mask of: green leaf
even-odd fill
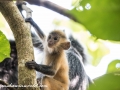
[[[6,57],[10,57],[10,47],[9,42],[3,33],[0,31],[0,62],[2,62]]]
[[[97,78],[94,80],[94,84],[91,84],[88,90],[120,90],[120,72],[115,72],[117,73],[112,73],[106,74],[102,76]]]
[[[108,54],[109,54],[109,50],[101,40],[94,40],[94,38],[92,37],[88,39],[87,45],[88,51],[92,57],[92,65],[97,66],[103,57],[104,56]]]
[[[110,62],[107,69],[107,73],[110,73],[120,71],[120,60],[115,60],[111,62]]]
[[[72,6],[77,6],[75,7],[79,6],[79,4],[80,0],[72,0]]]
[[[81,1],[79,5],[80,6],[73,9],[68,13],[70,13],[77,19],[79,23],[83,24],[90,32],[90,33],[98,38],[104,39],[107,40],[111,40],[120,41],[120,1],[118,0],[79,0]]]

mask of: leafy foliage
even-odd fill
[[[120,90],[120,82],[119,84],[120,80],[120,72],[114,72],[116,73],[112,73],[106,74],[100,77],[95,79],[94,82],[94,84],[90,85],[89,89],[87,90]]]
[[[10,57],[10,47],[9,42],[4,34],[0,31],[0,62],[2,62],[6,57]]]
[[[119,27],[120,23],[120,1],[118,0],[79,0],[79,5],[77,4],[77,6],[68,13],[71,13],[79,22],[79,23],[83,24],[90,32],[90,33],[98,38],[104,39],[107,40],[111,40],[120,41],[120,25]],[[78,0],[77,1],[78,4]]]
[[[103,58],[103,56],[107,55],[109,52],[109,50],[101,40],[96,40],[92,37],[88,39],[87,45],[88,51],[91,55],[92,57],[93,55],[92,60],[92,65],[97,66],[102,58]]]
[[[107,73],[117,72],[120,71],[120,60],[115,60],[111,62],[110,63],[108,66]]]

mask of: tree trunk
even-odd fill
[[[36,74],[34,70],[30,70],[25,67],[25,62],[32,60],[34,60],[33,52],[33,48],[32,43],[31,36],[30,32],[29,27],[25,22],[16,6],[13,2],[14,1],[2,1],[4,0],[0,1],[0,10],[3,15],[8,23],[14,35],[16,43],[18,58],[18,84],[21,85],[34,85],[33,87],[29,87],[19,88],[19,90],[39,90],[39,87],[34,87],[35,85],[37,86],[36,78]]]

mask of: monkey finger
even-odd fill
[[[26,63],[26,64],[33,65],[37,64],[36,63],[35,61],[29,61],[27,62]]]
[[[29,61],[26,63],[37,63],[34,61]]]
[[[29,64],[25,64],[26,67],[30,69],[34,69],[36,67],[33,65]]]
[[[25,64],[26,68],[27,67],[31,66],[31,63],[27,62]]]
[[[31,63],[27,63],[24,65],[29,66],[35,66],[37,64]]]
[[[27,18],[26,17],[25,22],[29,22],[32,21],[32,18]]]

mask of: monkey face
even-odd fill
[[[56,51],[65,50],[69,49],[70,45],[70,42],[68,41],[64,32],[59,30],[56,30],[52,31],[49,35],[47,39],[47,43],[48,47]]]
[[[48,43],[48,47],[52,48],[52,47],[56,46],[59,41],[60,38],[59,35],[55,34],[50,34],[48,37],[47,41]]]

